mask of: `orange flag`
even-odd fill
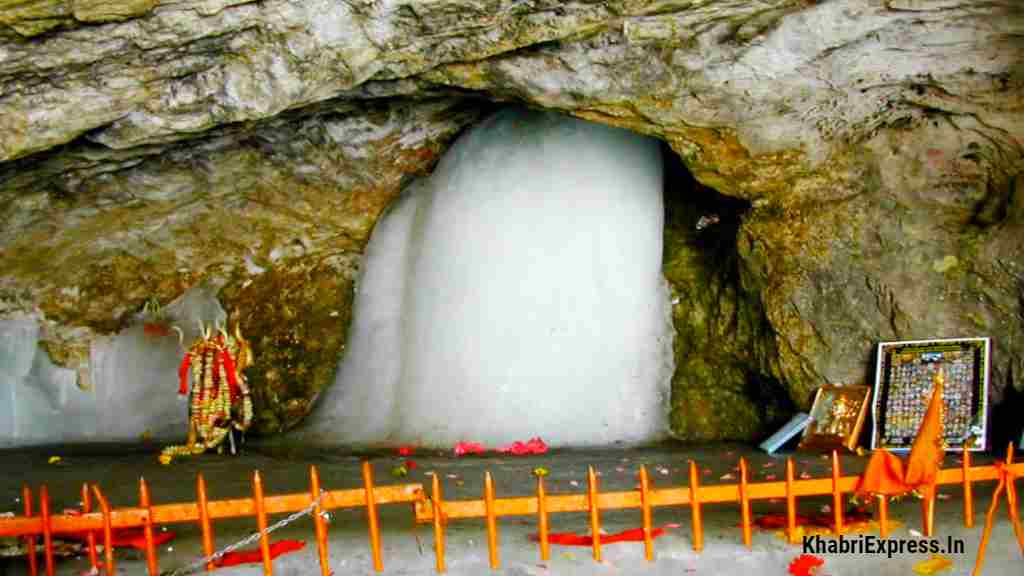
[[[885,450],[878,450],[873,453],[863,474],[860,479],[856,490],[857,494],[874,494],[890,496],[902,495],[914,490],[920,490],[927,498],[935,488],[938,473],[944,456],[943,435],[943,399],[944,376],[941,370],[935,374],[932,397],[912,446],[906,467],[900,458]]]
[[[873,452],[866,468],[858,483],[856,490],[857,494],[866,494],[892,496],[899,496],[909,491],[905,483],[905,471],[903,461],[897,456],[883,449]]]

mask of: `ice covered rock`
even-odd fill
[[[76,385],[77,371],[54,365],[49,356],[39,345],[39,324],[33,317],[0,321],[0,446],[78,442],[137,441],[142,435],[159,441],[183,438],[187,430],[187,401],[177,393],[177,368],[184,351],[175,332],[166,337],[146,334],[140,322],[112,337],[95,339],[90,352],[90,374],[93,385],[86,390]],[[226,315],[213,293],[203,288],[194,288],[164,308],[165,322],[183,327],[186,347],[198,334],[200,323],[223,322]]]
[[[509,109],[496,114],[455,142],[430,178],[411,186],[376,227],[366,253],[364,274],[359,285],[349,349],[341,365],[336,384],[324,394],[310,424],[300,434],[316,442],[372,443],[403,442],[449,446],[466,439],[497,445],[540,435],[552,445],[595,445],[653,440],[664,432],[664,399],[673,366],[667,296],[660,270],[662,251],[662,159],[657,141],[636,134],[555,114]]]

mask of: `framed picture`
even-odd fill
[[[840,385],[827,385],[819,388],[816,394],[810,414],[810,422],[805,429],[799,449],[804,450],[829,450],[843,448],[851,451],[855,449],[865,420],[871,390],[868,386]]]
[[[872,448],[897,451],[910,449],[922,420],[932,393],[934,375],[941,369],[944,375],[944,401],[943,439],[948,449],[954,451],[970,450],[975,451],[984,450],[986,443],[987,404],[990,360],[990,338],[961,338],[879,343],[874,400],[872,412],[873,427]]]

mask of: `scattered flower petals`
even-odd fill
[[[720,480],[732,480],[736,478],[737,477],[733,474],[731,473],[727,473],[719,477]]]
[[[518,441],[504,447],[498,448],[498,452],[507,454],[516,455],[543,454],[548,451],[548,447],[541,438],[536,437],[529,440],[525,443]]]
[[[575,480],[570,480],[569,484],[574,487],[578,487],[579,486],[579,482]]]
[[[774,480],[778,477],[774,474],[766,474],[765,477],[768,480]]]
[[[703,472],[704,475],[709,475],[712,473],[711,469],[707,468],[709,469],[704,469]]]
[[[455,456],[463,456],[469,454],[478,454],[476,455],[484,454],[486,450],[481,444],[473,442],[460,442],[455,445],[454,450]]]
[[[447,474],[446,477],[450,479],[454,479],[458,478],[457,474],[451,473]]]
[[[945,493],[937,493],[935,497],[939,500],[948,500],[952,498],[951,494]]]
[[[953,566],[952,561],[938,554],[933,554],[931,559],[917,563],[913,567],[913,571],[917,574],[928,576],[948,569]]]
[[[762,468],[767,468],[776,466],[774,462],[767,462],[762,465]]]
[[[799,476],[800,479],[811,479],[812,475],[806,471],[802,471]]]
[[[624,473],[626,472],[625,468],[620,466],[618,466],[615,468],[617,472]]]
[[[813,576],[817,573],[817,569],[824,564],[824,559],[810,554],[801,554],[788,565],[788,573],[793,576]]]
[[[909,533],[913,536],[917,538],[923,538],[923,534],[919,531],[915,529],[909,529]]]
[[[410,446],[402,446],[397,449],[397,454],[400,456],[411,456],[414,452],[414,448]]]

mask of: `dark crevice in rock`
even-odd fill
[[[758,293],[743,287],[741,271],[743,264],[737,250],[737,237],[744,218],[751,208],[750,201],[724,195],[697,182],[678,157],[665,146],[665,234],[663,271],[670,285],[673,305],[673,322],[676,330],[675,347],[676,372],[673,379],[670,419],[673,435],[684,440],[753,440],[762,435],[796,410],[785,388],[767,367],[775,360],[773,334]]]

